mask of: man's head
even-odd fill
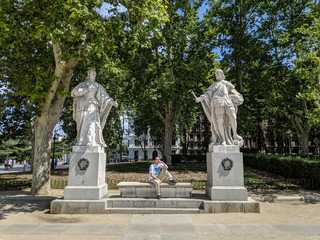
[[[160,162],[160,158],[158,157],[157,156],[154,160],[154,163],[157,164]]]
[[[225,80],[225,77],[222,69],[217,69],[215,72],[215,74],[217,81],[220,81]]]
[[[91,68],[92,69],[89,69],[87,77],[88,81],[94,82],[96,77],[96,73],[95,69]]]

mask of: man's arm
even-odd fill
[[[151,174],[150,174],[152,179],[157,180],[161,183],[162,181],[158,178],[155,176],[154,175],[152,171]]]
[[[168,169],[168,166],[162,161],[159,162],[161,163],[165,166],[161,167],[166,170]]]

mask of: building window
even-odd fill
[[[190,139],[193,140],[193,134],[191,132],[190,136]]]

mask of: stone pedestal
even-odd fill
[[[64,191],[64,200],[98,200],[107,194],[108,186],[105,182],[106,156],[104,149],[98,146],[89,147],[75,146],[74,145],[70,158],[69,174],[68,181],[68,185]]]
[[[215,146],[210,146],[206,157],[207,159],[207,177],[206,194],[211,200],[216,201],[247,201],[247,190],[244,186],[243,156],[239,150],[239,146],[235,145],[222,146],[219,145]]]

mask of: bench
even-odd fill
[[[154,184],[150,183],[134,182],[120,182],[118,185],[120,192],[121,197],[127,198],[150,197],[155,197],[156,193]],[[162,183],[160,187],[161,189],[161,195],[162,197],[173,198],[188,198],[192,196],[193,184],[194,183],[183,183],[181,182],[174,185],[171,185],[167,183]]]

